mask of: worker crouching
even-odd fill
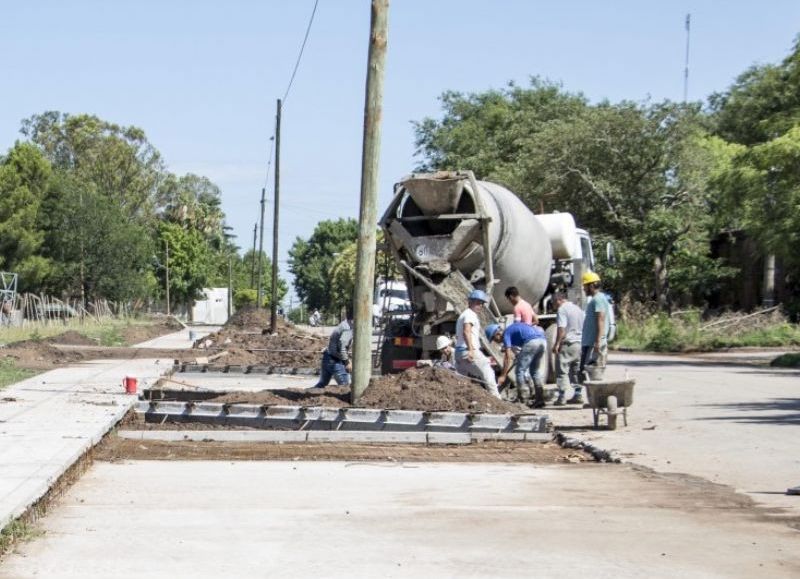
[[[503,344],[504,357],[503,362],[503,369],[497,383],[501,385],[505,382],[513,364],[513,352],[517,350],[515,370],[515,375],[519,401],[535,408],[545,407],[543,379],[539,371],[540,362],[546,351],[547,345],[545,334],[541,327],[533,326],[520,322],[515,322],[503,330],[499,324],[491,324],[486,329],[486,336],[489,341]],[[532,377],[534,385],[534,398],[531,402],[531,394],[526,374]]]

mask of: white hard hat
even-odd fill
[[[437,337],[436,342],[436,349],[439,350],[451,345],[451,339],[446,336],[441,335]]]

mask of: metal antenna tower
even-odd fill
[[[690,13],[686,15],[685,24],[686,36],[685,59],[684,77],[683,100],[684,104],[687,100],[688,96],[689,64],[690,44],[691,15]]]

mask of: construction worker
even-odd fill
[[[335,328],[329,339],[329,344],[323,352],[321,365],[320,378],[314,388],[325,388],[329,383],[333,377],[338,385],[349,385],[351,380],[352,364],[350,353],[353,339],[352,322],[352,308],[347,308],[344,320]]]
[[[514,307],[513,312],[515,322],[522,322],[531,325],[538,325],[538,317],[533,308],[529,302],[520,297],[518,289],[514,286],[510,286],[505,292],[505,296]]]
[[[494,396],[499,399],[500,395],[498,389],[495,375],[488,358],[480,351],[480,322],[478,314],[485,305],[489,303],[489,298],[483,290],[473,290],[468,297],[468,308],[461,313],[456,324],[456,339],[455,358],[457,371],[463,375],[477,379]]]
[[[486,329],[486,337],[491,342],[502,343],[504,354],[503,369],[498,380],[500,386],[504,383],[513,364],[512,352],[516,351],[515,375],[519,401],[535,408],[541,408],[545,406],[544,395],[544,385],[539,369],[539,364],[547,349],[545,333],[541,327],[528,325],[522,322],[514,322],[504,330],[499,324],[491,324]],[[532,377],[534,385],[534,401],[530,400],[531,393],[528,383],[528,374]]]
[[[441,335],[437,337],[436,346],[438,358],[433,361],[432,366],[451,370],[455,370],[454,354],[454,350],[452,346],[452,341],[448,336]]]
[[[601,279],[597,273],[589,271],[582,275],[583,290],[590,299],[586,307],[581,339],[581,349],[580,376],[585,379],[587,375],[593,380],[602,380],[606,365],[607,357],[607,340],[610,328],[610,303],[607,297],[601,290]],[[580,404],[584,402],[580,386],[575,389],[575,394],[567,403]]]
[[[568,300],[566,293],[558,292],[553,295],[553,302],[557,311],[556,320],[557,333],[553,351],[556,358],[556,379],[558,390],[558,396],[553,405],[560,406],[565,404],[566,389],[572,384],[578,392],[579,388],[579,375],[581,355],[581,338],[585,315],[582,309]]]

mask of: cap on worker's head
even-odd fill
[[[490,300],[485,292],[481,290],[473,290],[468,296],[468,300],[480,301],[484,303],[489,303]]]
[[[588,271],[583,274],[582,279],[582,285],[585,285],[600,282],[600,278],[598,274],[592,271]]]
[[[441,335],[436,338],[436,349],[441,350],[451,345],[452,343],[449,337]]]
[[[501,329],[501,325],[494,323],[496,324],[491,324],[486,327],[485,333],[487,340],[492,341],[496,333]]]

